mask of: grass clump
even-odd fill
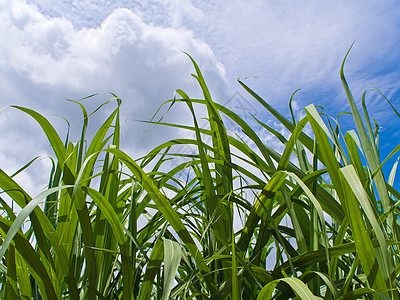
[[[21,211],[17,216],[8,202],[0,198],[3,213],[0,219],[0,232],[2,243],[0,250],[0,299],[288,299],[296,296],[300,299],[322,298],[327,299],[400,299],[398,278],[400,271],[398,241],[400,230],[398,219],[399,191],[392,186],[397,163],[387,180],[382,170],[377,132],[373,130],[365,106],[363,122],[341,68],[341,77],[355,123],[355,129],[342,134],[339,123],[332,125],[314,105],[306,106],[304,118],[288,120],[240,80],[240,85],[291,133],[288,140],[262,121],[255,118],[259,126],[273,134],[284,144],[284,151],[279,153],[264,143],[257,130],[233,111],[213,101],[201,72],[195,61],[189,56],[195,68],[194,76],[203,92],[203,99],[192,99],[182,90],[177,90],[178,98],[165,102],[174,105],[186,105],[193,118],[192,126],[155,122],[160,125],[184,128],[193,133],[193,138],[179,138],[163,143],[138,160],[131,157],[120,148],[120,113],[121,101],[117,96],[110,100],[116,107],[89,141],[86,135],[89,116],[84,106],[79,102],[83,115],[82,137],[75,143],[61,137],[46,118],[31,109],[14,106],[36,120],[49,140],[55,158],[47,189],[35,197],[24,191],[11,176],[0,170],[0,189]],[[198,106],[206,107],[208,127],[201,128],[195,111]],[[247,141],[229,132],[223,120],[230,120],[246,137]],[[186,146],[196,147],[194,153],[177,152]],[[309,123],[314,134],[308,136],[303,129]],[[20,228],[29,217],[24,232]],[[389,156],[400,150],[398,145]],[[271,256],[275,262],[271,267]]]

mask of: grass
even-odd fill
[[[30,109],[13,106],[36,120],[48,139],[54,154],[54,163],[49,178],[48,188],[35,197],[24,191],[11,176],[0,170],[1,203],[0,232],[2,244],[0,250],[0,299],[287,299],[295,297],[299,299],[400,299],[399,286],[400,263],[399,240],[400,228],[398,219],[400,194],[393,186],[396,162],[388,179],[381,169],[385,161],[379,157],[378,131],[372,128],[363,96],[363,118],[357,107],[345,78],[342,66],[340,75],[350,106],[355,125],[353,130],[342,133],[340,124],[333,121],[313,105],[306,106],[303,118],[288,120],[240,80],[240,85],[268,112],[290,132],[289,140],[256,117],[257,127],[252,126],[228,108],[214,102],[196,62],[189,56],[195,69],[194,76],[203,92],[203,99],[191,99],[183,90],[177,90],[178,98],[164,102],[172,108],[177,105],[185,105],[194,119],[191,126],[159,122],[149,122],[184,129],[193,133],[193,138],[179,138],[163,143],[138,160],[120,149],[120,108],[123,102],[116,96],[104,104],[116,106],[90,141],[86,135],[89,115],[81,101],[76,101],[82,110],[83,124],[81,138],[73,144],[66,135],[63,139],[45,117]],[[261,128],[276,136],[284,144],[284,151],[280,154],[264,142],[258,133]],[[200,127],[196,111],[201,105],[206,109],[208,126]],[[242,133],[235,136],[223,122],[229,119]],[[182,152],[187,146],[196,147],[195,153]],[[309,123],[313,134],[307,135],[303,129]],[[22,210],[16,216],[11,203]],[[399,151],[399,146],[392,150],[391,157]]]

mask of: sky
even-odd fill
[[[89,109],[94,109],[114,93],[123,100],[123,145],[130,154],[138,157],[165,139],[173,138],[182,133],[158,127],[154,130],[135,120],[149,120],[163,102],[174,97],[176,89],[180,88],[193,97],[201,97],[201,92],[191,74],[195,71],[184,51],[189,53],[201,68],[215,101],[232,107],[241,103],[242,118],[249,117],[248,112],[273,125],[275,121],[261,110],[236,81],[241,78],[262,97],[284,114],[288,115],[288,101],[294,91],[301,88],[294,98],[295,114],[300,114],[302,108],[311,103],[323,106],[332,116],[350,109],[338,76],[340,65],[349,47],[354,44],[345,66],[346,76],[355,98],[360,103],[363,90],[377,87],[390,99],[395,107],[399,108],[400,56],[400,5],[394,1],[316,1],[254,0],[244,1],[152,0],[148,1],[74,0],[69,1],[33,0],[0,0],[0,107],[18,105],[34,109],[47,117],[64,138],[67,128],[62,116],[67,118],[76,132],[80,132],[81,113],[78,106],[65,99],[77,100],[95,93],[101,94],[85,102]],[[7,108],[0,113],[0,167],[10,174],[36,156],[43,157],[23,174],[19,174],[17,179],[30,193],[37,194],[48,180],[45,170],[50,167],[48,142],[37,124],[26,115],[12,108]],[[388,137],[381,140],[382,156],[397,145],[399,121],[385,101],[372,89],[367,95],[369,111],[382,127],[381,132]],[[191,119],[184,107],[176,106],[167,116],[172,120],[187,122]],[[91,125],[101,122],[111,107],[96,113]]]

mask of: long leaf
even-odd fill
[[[179,244],[175,242],[168,239],[163,239],[164,247],[164,280],[163,293],[162,300],[168,300],[171,292],[172,287],[181,259],[182,254]]]

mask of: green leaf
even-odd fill
[[[275,288],[280,282],[284,282],[288,284],[299,299],[306,300],[311,300],[318,299],[318,297],[314,296],[310,290],[308,288],[300,279],[294,278],[283,278],[272,281],[263,287],[263,288],[258,295],[257,300],[262,300],[273,299],[272,294]]]
[[[175,242],[168,239],[163,239],[164,247],[164,280],[163,293],[162,300],[168,300],[170,295],[173,284],[181,259],[182,254],[179,244]]]
[[[155,203],[158,209],[169,223],[174,229],[193,257],[198,265],[200,271],[205,277],[207,284],[211,291],[215,291],[215,285],[210,276],[210,272],[208,267],[205,263],[204,259],[189,233],[182,222],[179,216],[172,207],[165,195],[163,195],[155,184],[143,170],[137,164],[134,160],[122,151],[118,149],[113,149],[111,148],[106,150],[113,154],[127,166],[134,175],[136,179],[143,187],[151,198]]]
[[[43,191],[25,206],[15,219],[2,244],[0,250],[0,257],[3,257],[8,246],[21,227],[25,220],[37,206],[43,200],[49,195],[60,190],[68,188],[72,188],[74,186],[65,186],[57,187]]]
[[[151,299],[151,294],[153,285],[153,281],[157,273],[159,273],[161,265],[164,255],[164,250],[163,243],[161,239],[157,239],[152,248],[148,264],[147,265],[142,285],[141,285],[138,300],[144,300]]]
[[[353,234],[353,238],[355,242],[358,255],[359,255],[361,264],[370,284],[372,288],[382,291],[387,290],[385,278],[385,272],[387,272],[387,266],[384,259],[380,257],[377,257],[373,248],[372,242],[362,216],[361,212],[359,208],[360,202],[358,201],[355,193],[362,193],[357,188],[355,181],[357,177],[353,166],[349,165],[340,169],[340,173],[343,181],[344,192],[346,196],[345,205]],[[370,214],[367,217],[371,223],[374,222],[374,216]],[[375,232],[378,236],[379,239],[379,232]],[[366,213],[370,213],[367,209]],[[363,200],[364,206],[366,205]],[[382,244],[381,246],[381,252],[382,250]],[[385,269],[380,269],[381,267]]]

